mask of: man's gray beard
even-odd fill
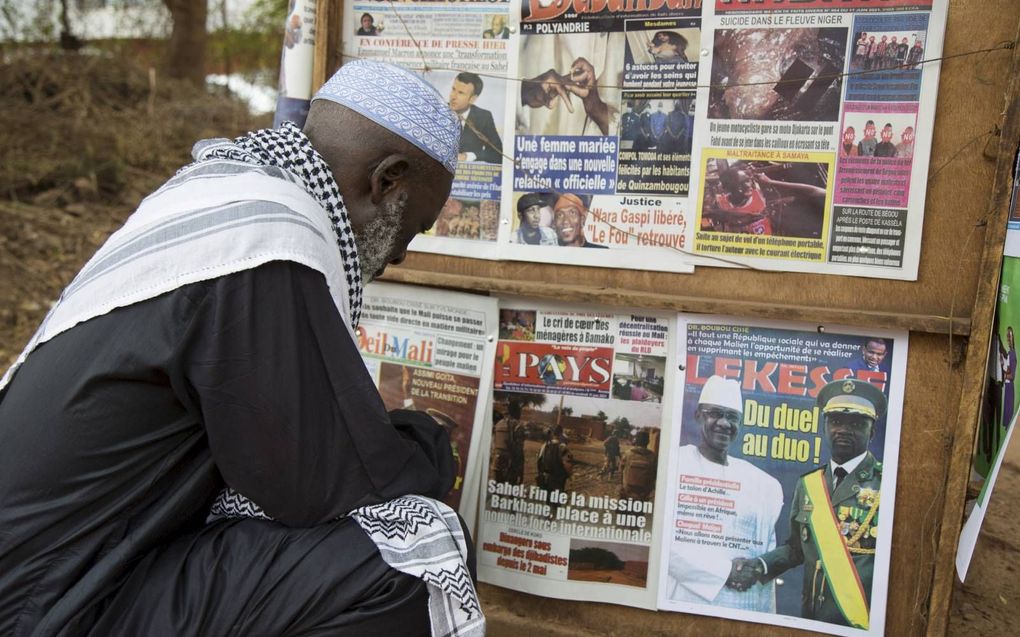
[[[366,284],[372,281],[376,275],[392,258],[402,220],[406,211],[408,195],[404,191],[396,201],[389,201],[383,205],[381,214],[364,226],[361,231],[353,231],[361,268],[362,282]]]

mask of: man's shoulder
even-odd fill
[[[490,110],[480,107],[476,105],[472,105],[470,108],[467,119],[470,120],[477,118],[486,119],[492,120],[492,114]]]
[[[781,490],[781,486],[778,480],[773,476],[764,470],[745,459],[729,457],[729,460],[732,464],[739,467],[745,472],[754,476],[754,480],[759,481],[763,488],[775,487]]]

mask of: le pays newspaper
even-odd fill
[[[434,229],[411,244],[417,250],[482,258],[687,272],[695,265],[750,264],[756,268],[916,280],[935,104],[948,0],[373,0],[344,2],[343,53],[346,59],[384,59],[421,73],[463,119],[460,163],[451,195]]]

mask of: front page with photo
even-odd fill
[[[669,508],[665,513],[659,592],[659,608],[798,628],[836,635],[882,635],[884,629],[907,346],[907,333],[791,323],[747,321],[721,317],[680,317],[678,357],[685,370],[678,375],[672,419],[675,425],[668,446],[668,478],[663,497]]]
[[[500,214],[504,158],[512,141],[505,127],[507,92],[515,90],[515,84],[506,80],[512,40],[509,23],[510,0],[449,0],[425,3],[409,0],[356,0],[344,3],[343,33],[342,38],[345,60],[367,58],[393,63],[422,75],[440,94],[462,121],[458,166],[451,193],[432,229],[415,239],[410,248],[414,250],[483,258],[495,258]]]
[[[469,524],[474,520],[478,498],[478,467],[481,462],[480,441],[492,371],[496,325],[496,300],[480,296],[429,289],[426,302],[421,287],[375,282],[365,288],[361,321],[356,333],[358,347],[388,409],[411,409],[425,412],[448,431],[457,471],[453,488],[444,501],[459,512]]]
[[[515,107],[512,185],[512,197],[504,198],[501,244],[501,258],[569,264],[644,269],[652,262],[658,271],[691,272],[687,257],[690,214],[688,204],[694,124],[695,86],[699,66],[701,1],[641,4],[571,3],[522,0],[520,7],[520,37],[516,60]]]
[[[669,395],[674,377],[674,316],[666,314],[556,305],[537,301],[501,301],[498,343],[493,367],[492,412],[483,445],[489,449],[488,462],[484,469],[477,540],[479,580],[543,596],[624,604],[648,608],[655,608],[658,520],[662,506],[657,487],[664,468],[660,449],[669,436]]]
[[[697,173],[696,218],[692,224],[694,252],[769,269],[916,280],[939,70],[944,33],[948,0],[845,0],[837,3],[825,0],[740,2],[736,0],[716,0],[706,5],[702,40],[709,56],[700,68],[693,170]]]

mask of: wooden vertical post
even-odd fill
[[[317,0],[316,7],[316,37],[313,61],[312,84],[312,90],[313,94],[343,62],[342,57],[343,37],[342,30],[343,0]]]
[[[987,275],[978,279],[978,287],[971,317],[971,329],[963,375],[963,385],[957,417],[952,432],[950,460],[946,476],[945,494],[929,604],[928,637],[943,637],[947,633],[955,572],[955,561],[983,393],[985,388],[987,364],[1003,257],[1003,249],[1012,188],[1012,175],[1016,151],[1020,142],[1020,46],[1013,51],[998,148],[996,170],[989,203],[983,253],[980,271]],[[1013,42],[1020,38],[1019,31]]]

